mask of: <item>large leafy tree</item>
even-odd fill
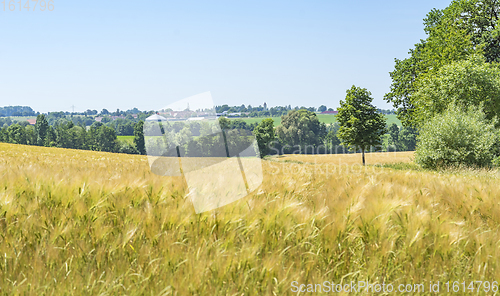
[[[420,125],[436,115],[444,112],[448,107],[452,103],[465,109],[471,106],[482,106],[487,119],[491,119],[496,116],[500,115],[500,73],[500,69],[497,64],[485,63],[485,57],[474,55],[467,60],[454,62],[448,65],[443,66],[435,73],[425,75],[418,83],[419,86],[413,97],[413,101],[415,105],[414,120],[418,125]]]
[[[496,0],[455,0],[443,12],[444,17],[454,22],[459,29],[465,31],[472,43],[476,47],[481,47],[484,56],[487,62],[500,62],[500,36],[498,27],[500,10],[500,1]]]
[[[382,136],[386,130],[385,125],[386,125],[384,116],[377,112],[376,107],[372,105],[371,93],[367,89],[353,86],[347,92],[345,101],[340,101],[341,108],[338,108],[337,120],[340,126],[337,135],[344,145],[356,149],[360,149],[362,153],[362,160],[364,166],[365,164],[365,151],[372,146],[378,146],[382,144]]]
[[[428,37],[416,44],[414,49],[410,49],[410,56],[402,60],[396,59],[394,71],[390,72],[392,80],[390,92],[386,94],[385,99],[393,104],[398,111],[398,116],[405,126],[415,125],[414,114],[416,106],[412,97],[418,90],[418,81],[427,75],[433,75],[443,66],[452,62],[462,60],[475,53],[484,55],[486,62],[500,61],[500,34],[498,26],[499,0],[455,0],[444,10],[433,9],[424,20],[424,29]]]
[[[314,112],[303,109],[299,110],[290,111],[287,115],[282,116],[281,126],[276,127],[276,133],[281,144],[293,147],[300,147],[298,150],[306,152],[307,146],[312,147],[316,147],[322,143],[326,134],[326,125],[320,122],[317,116]]]

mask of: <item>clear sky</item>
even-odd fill
[[[383,100],[383,95],[389,90],[390,80],[388,72],[393,70],[394,58],[405,58],[409,49],[424,36],[422,20],[432,8],[445,8],[452,0],[394,1],[315,1],[214,1],[139,1],[54,0],[54,11],[25,11],[16,2],[16,11],[10,11],[7,2],[5,12],[0,2],[0,106],[17,105],[28,105],[41,112],[54,111],[69,111],[74,104],[76,112],[91,109],[125,110],[136,107],[142,110],[157,110],[177,100],[210,90],[214,101],[219,104],[259,106],[265,102],[269,105],[315,106],[326,105],[335,109],[345,97],[345,91],[353,85],[366,88],[373,93],[375,106],[386,109],[392,107]],[[31,1],[31,10],[36,2]]]

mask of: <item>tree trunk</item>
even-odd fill
[[[365,150],[363,146],[362,151],[362,158],[363,166],[365,166]]]

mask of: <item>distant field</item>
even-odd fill
[[[362,163],[362,153],[353,153],[351,154],[328,154],[324,155],[320,154],[312,155],[307,155],[291,154],[273,157],[269,158],[273,160],[286,162],[289,161],[300,162],[312,164],[328,164],[326,163],[337,165],[354,165]],[[366,164],[370,165],[394,163],[408,163],[413,161],[414,155],[414,151],[408,152],[381,152],[365,153]]]
[[[331,124],[335,122],[336,120],[336,116],[334,115],[318,114],[318,119],[322,122],[327,124]],[[398,126],[402,126],[400,121],[397,117],[396,115],[386,115],[387,123],[389,125],[395,122]],[[268,118],[261,117],[258,117],[254,118],[240,118],[248,124],[257,123],[261,122],[262,120]],[[274,126],[278,126],[281,125],[281,117],[270,117],[272,118],[274,122]],[[233,119],[235,118],[230,118]]]
[[[135,136],[117,136],[118,140],[127,142],[132,143],[133,143],[134,137]]]
[[[257,117],[253,118],[240,118],[248,124],[256,123],[260,123],[263,120],[269,118],[267,117]],[[281,124],[281,117],[270,117],[274,122],[274,126],[282,125]],[[232,120],[236,118],[230,118]]]
[[[18,122],[27,121],[29,119],[36,119],[36,116],[10,116],[10,119],[13,121],[20,121]],[[3,118],[7,118],[5,117],[0,117]]]

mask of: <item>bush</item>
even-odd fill
[[[482,167],[491,165],[492,161],[498,153],[498,134],[495,128],[496,119],[491,120],[487,120],[485,115],[480,109],[480,107],[472,107],[467,110],[463,110],[455,105],[451,105],[443,114],[434,117],[422,125],[418,139],[415,162],[425,168],[452,167],[459,166]]]
[[[125,141],[118,141],[118,153],[135,154],[139,154],[139,153],[134,145]]]
[[[500,156],[495,157],[492,161],[492,165],[495,167],[500,167]]]

